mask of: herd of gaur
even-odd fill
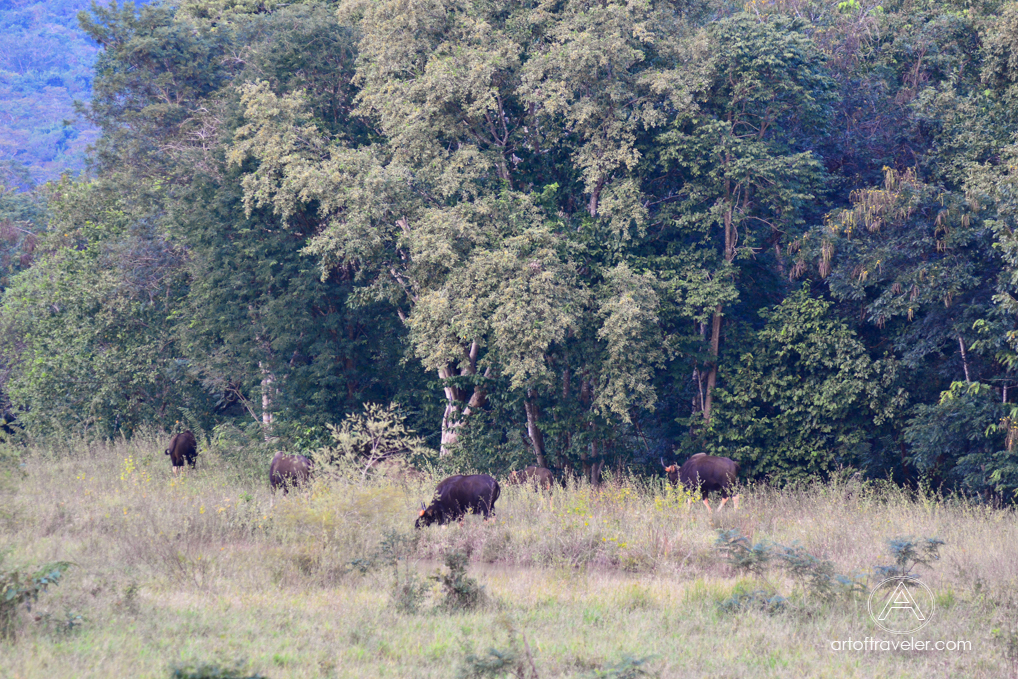
[[[438,484],[431,505],[425,506],[423,501],[414,527],[419,528],[436,524],[442,525],[460,519],[470,512],[489,518],[500,495],[500,487],[497,480],[486,474],[457,475],[446,478]],[[712,511],[708,496],[715,491],[722,496],[720,508],[731,498],[737,510],[739,495],[731,495],[736,487],[739,465],[729,458],[698,453],[681,465],[661,463],[672,486],[679,484],[692,491],[699,488],[708,511]],[[273,456],[269,470],[270,487],[274,491],[281,488],[285,494],[289,487],[301,485],[309,480],[314,470],[314,461],[302,455],[288,455],[280,451]],[[193,468],[197,465],[197,442],[191,430],[174,435],[165,453],[169,456],[175,473],[186,464]],[[511,484],[529,484],[549,491],[554,484],[554,473],[545,467],[530,466],[523,470],[511,472],[506,480]]]

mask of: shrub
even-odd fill
[[[888,540],[888,548],[895,561],[893,565],[878,566],[874,568],[875,574],[883,578],[900,577],[909,577],[915,567],[921,565],[929,567],[940,558],[939,549],[946,543],[938,538],[929,538],[917,539],[910,537],[899,537]]]
[[[719,608],[725,612],[739,612],[747,610],[759,610],[769,613],[779,612],[784,609],[787,599],[775,592],[762,589],[747,591],[738,588],[731,597],[719,603]]]
[[[472,610],[481,604],[484,600],[483,587],[477,581],[466,574],[466,568],[470,555],[470,549],[465,550],[452,550],[445,553],[444,558],[447,573],[438,572],[430,578],[441,585],[444,596],[442,607],[448,610]]]
[[[434,453],[425,446],[424,441],[405,425],[405,416],[396,404],[383,405],[366,402],[363,413],[350,413],[339,426],[329,425],[334,445],[320,450],[316,458],[325,461],[333,462],[342,460],[358,468],[362,477],[366,477],[370,470],[384,460],[401,458],[419,462]]]
[[[804,599],[811,597],[826,599],[836,595],[853,596],[866,591],[866,575],[848,576],[836,573],[834,562],[812,555],[796,542],[789,545],[762,542],[753,544],[735,528],[727,531],[720,530],[715,545],[724,560],[741,570],[762,577],[772,562],[786,572],[799,586]],[[937,557],[931,555],[943,542],[931,538],[918,547],[904,539],[891,540],[896,566],[875,568],[875,572],[880,574],[889,569],[906,573],[918,563],[927,563]],[[733,611],[755,607],[773,611],[783,607],[786,598],[766,590],[738,593],[721,605],[724,610]]]
[[[740,570],[749,572],[759,576],[765,571],[772,555],[770,545],[763,543],[752,544],[749,538],[741,535],[738,529],[732,529],[727,531],[720,531],[715,544],[716,549],[721,553],[724,560]]]
[[[56,585],[72,564],[68,562],[56,562],[44,565],[32,575],[26,575],[17,570],[3,570],[2,563],[4,555],[0,555],[0,639],[14,640],[16,631],[17,611],[23,603],[29,611],[34,602],[38,601],[39,595],[51,585]]]
[[[838,581],[835,580],[834,564],[828,560],[819,558],[809,553],[798,542],[788,546],[777,545],[774,550],[774,556],[785,571],[799,584],[803,591],[821,598],[827,598],[833,594],[835,585]]]
[[[502,616],[498,623],[507,633],[508,648],[502,650],[491,646],[482,654],[468,653],[463,660],[457,674],[458,679],[481,679],[487,677],[513,677],[517,679],[539,679],[529,645],[524,634],[517,631],[508,617]]]
[[[398,566],[394,570],[394,577],[391,592],[392,603],[397,611],[402,613],[413,614],[419,611],[427,593],[427,587],[417,572],[408,563],[401,571]]]
[[[642,667],[653,658],[652,657],[636,658],[629,656],[625,656],[619,663],[600,669],[593,671],[590,676],[596,679],[634,679],[638,677],[648,676],[648,672]]]
[[[36,618],[46,629],[58,636],[69,636],[79,631],[86,621],[83,615],[71,609],[65,608],[63,615],[54,615],[50,613],[45,613]]]

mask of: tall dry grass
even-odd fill
[[[502,628],[517,630],[528,639],[540,677],[582,676],[609,668],[627,656],[650,658],[644,667],[661,676],[950,676],[1007,677],[1008,633],[1018,627],[1018,527],[1015,512],[849,479],[782,490],[763,487],[744,489],[739,509],[711,513],[659,479],[614,478],[598,489],[576,483],[541,494],[525,487],[503,486],[493,522],[470,516],[462,525],[413,530],[419,502],[428,499],[438,479],[405,484],[338,473],[318,479],[308,491],[272,497],[266,471],[235,464],[206,451],[194,473],[173,475],[159,439],[151,437],[60,452],[32,450],[24,458],[24,472],[0,484],[0,549],[10,552],[5,567],[66,560],[76,565],[22,622],[21,640],[0,648],[0,677],[167,676],[173,663],[243,660],[268,677],[369,676],[448,677],[463,669],[466,656],[512,645]],[[945,541],[942,560],[921,575],[935,590],[941,611],[926,632],[931,638],[969,639],[973,650],[962,653],[834,653],[828,640],[880,635],[865,613],[865,601],[839,600],[770,614],[757,610],[727,614],[719,604],[737,592],[763,586],[791,595],[796,586],[775,572],[753,582],[720,559],[713,545],[719,531],[736,528],[755,542],[798,543],[845,574],[863,574],[890,561],[885,541],[901,535],[935,536]],[[471,572],[485,587],[487,605],[456,615],[424,601],[416,615],[393,605],[394,579],[419,572],[421,583],[451,549],[472,554]],[[386,563],[400,557],[404,576]]]

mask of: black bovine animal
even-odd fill
[[[500,494],[500,487],[495,479],[487,475],[457,475],[445,479],[437,487],[433,501],[427,508],[423,507],[415,524],[416,529],[436,523],[441,525],[460,518],[469,511],[476,513],[483,513],[486,519],[493,512],[495,502]]]
[[[295,486],[308,482],[315,464],[307,457],[300,455],[286,455],[281,451],[277,451],[270,464],[270,486],[273,491],[281,487],[286,494],[290,486]]]
[[[189,430],[176,434],[171,440],[169,446],[165,451],[165,454],[170,456],[172,466],[175,472],[184,466],[185,462],[192,468],[196,467],[197,449],[197,442],[192,432]]]
[[[712,492],[720,492],[722,496],[721,508],[731,496],[731,491],[737,481],[739,464],[728,458],[698,453],[690,458],[681,468],[674,464],[664,468],[672,485],[681,482],[684,487],[691,490],[699,488],[703,496],[703,501],[706,507],[711,510],[707,497]],[[739,496],[735,495],[732,499],[737,510]]]

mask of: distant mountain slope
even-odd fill
[[[27,168],[29,176],[37,183],[56,178],[64,171],[76,173],[83,169],[85,149],[99,133],[75,115],[74,100],[88,100],[91,91],[93,68],[99,48],[87,38],[78,26],[77,14],[91,5],[91,0],[4,0],[0,5],[0,163],[11,162]]]

